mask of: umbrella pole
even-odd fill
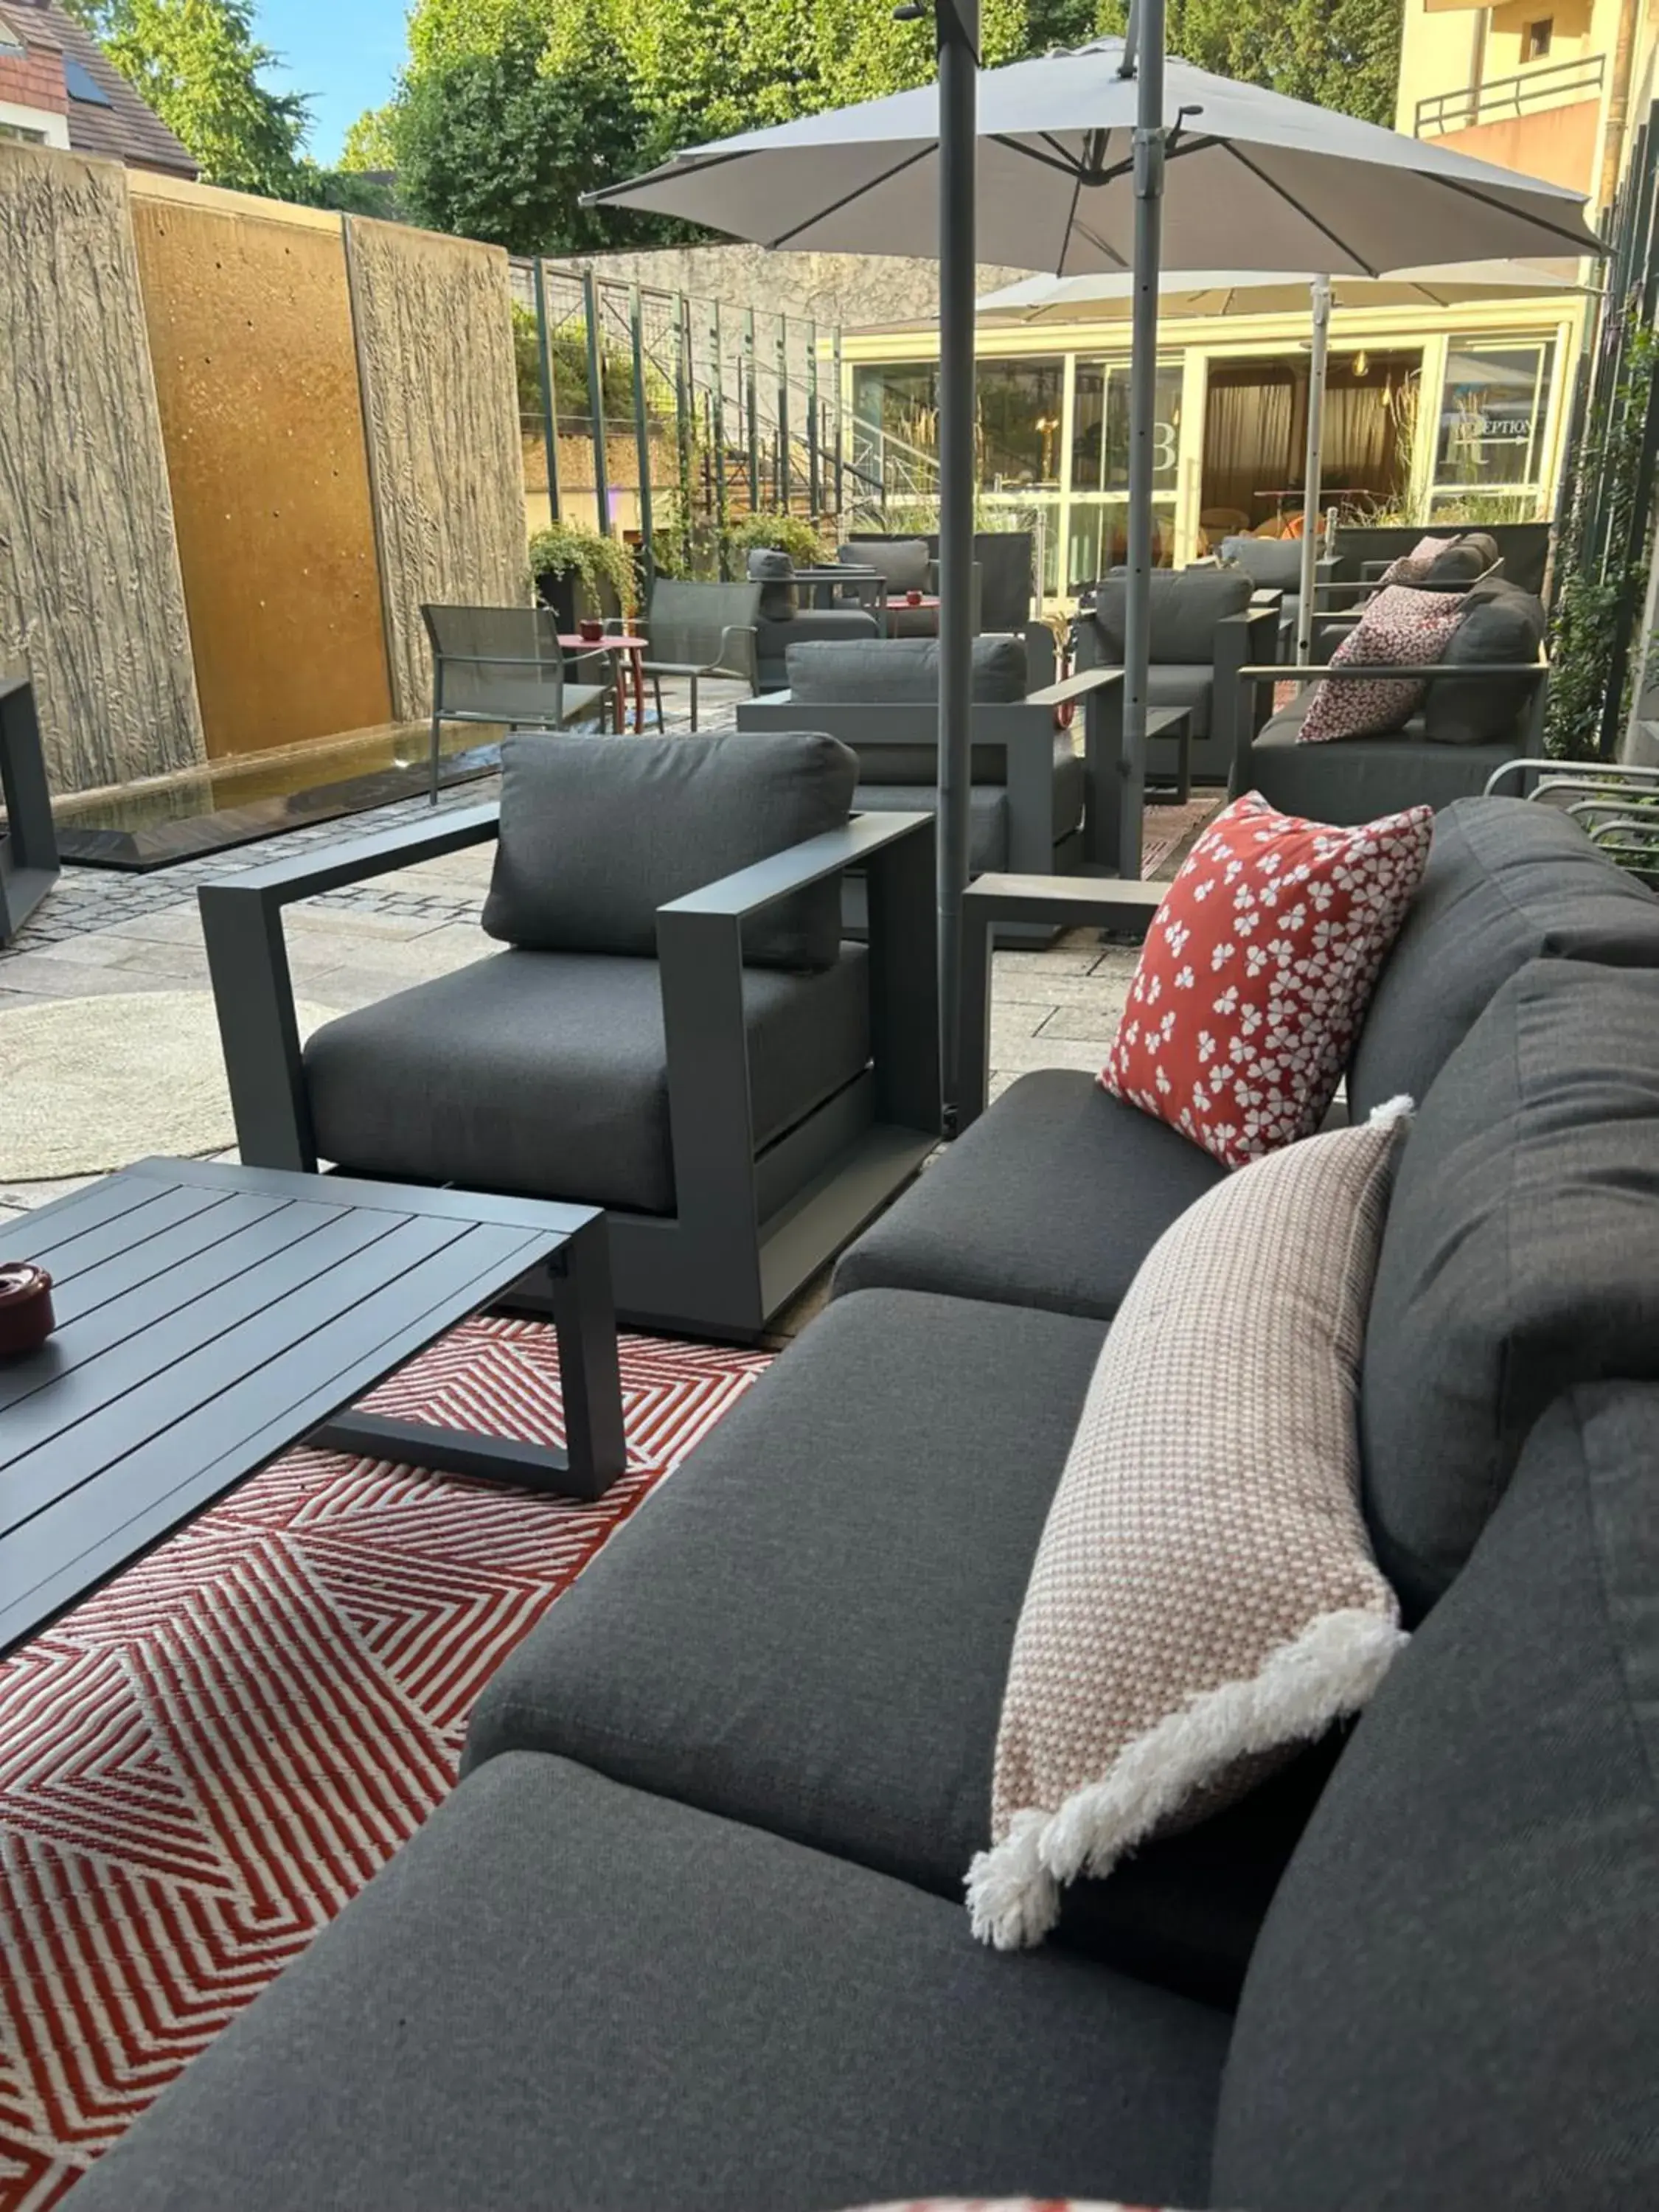
[[[1301,552],[1298,618],[1295,659],[1298,665],[1311,665],[1322,467],[1322,429],[1326,398],[1329,326],[1333,295],[1329,278],[1320,277],[1311,283],[1312,333],[1308,396],[1304,478],[1304,532]]]
[[[1125,44],[1124,74],[1138,70],[1138,105],[1133,149],[1135,202],[1122,735],[1117,824],[1116,873],[1129,879],[1140,877],[1149,676],[1161,216],[1164,156],[1164,106],[1165,0],[1135,0],[1133,39]]]
[[[969,874],[972,633],[972,575],[975,473],[975,343],[976,100],[978,0],[935,0],[939,106],[939,655],[937,823],[937,882],[940,1073],[946,1134],[953,1133],[962,1075],[959,1060],[963,896]]]

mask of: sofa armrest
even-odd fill
[[[1051,877],[991,873],[975,879],[964,892],[957,1133],[985,1111],[988,1083],[993,933],[1001,924],[1033,921],[1054,927],[1090,926],[1143,938],[1170,885],[1107,876]]]
[[[1072,676],[1028,694],[1024,703],[1029,706],[1057,706],[1086,697],[1089,694],[1123,682],[1124,672],[1120,666],[1098,665],[1076,671]]]
[[[669,935],[679,936],[681,918],[702,917],[738,923],[794,893],[848,868],[866,866],[873,854],[932,824],[931,814],[886,812],[856,815],[846,823],[750,866],[657,909],[659,949]]]
[[[282,910],[286,904],[491,840],[499,833],[499,806],[494,803],[266,864],[198,889],[198,903],[239,1148],[244,1164],[313,1172],[317,1157],[306,1092]]]
[[[1337,679],[1354,681],[1453,678],[1463,681],[1477,681],[1488,677],[1523,678],[1542,681],[1549,673],[1549,663],[1541,658],[1538,661],[1522,663],[1400,665],[1384,664],[1261,664],[1243,666],[1237,672],[1242,679],[1261,683],[1269,680],[1309,680],[1334,676]]]
[[[941,1099],[934,896],[934,824],[931,813],[867,814],[658,908],[657,937],[678,1214],[712,1235],[755,1209],[755,1142],[743,987],[742,922],[791,894],[854,866],[866,871],[869,900],[870,1018],[877,1114],[881,1121],[911,1131],[938,1132]]]

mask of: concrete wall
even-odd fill
[[[58,151],[0,140],[0,661],[21,661],[33,676],[50,781],[58,791],[81,789],[198,764],[204,750],[168,481],[131,225],[125,172]]]
[[[767,309],[845,328],[937,319],[938,265],[930,260],[846,254],[771,252],[756,245],[731,244],[574,257],[552,264],[580,272],[589,268],[601,278]],[[988,265],[981,269],[977,291],[988,291],[1031,272]]]
[[[526,591],[525,507],[506,254],[498,248],[353,217],[347,225],[364,418],[368,428],[394,713],[405,720],[430,711],[430,655],[419,611],[422,603],[521,605]]]

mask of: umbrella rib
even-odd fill
[[[1077,162],[1062,150],[1058,154],[1047,153],[1018,138],[1001,133],[988,133],[991,142],[1026,159],[1070,178],[1080,179],[1083,173]]]
[[[1056,280],[1063,275],[1066,256],[1076,221],[1083,183],[1082,173],[1080,169],[1074,179],[1071,200],[1062,234],[1062,240],[1055,270]]]
[[[1590,239],[1588,242],[1583,231],[1576,234],[1536,215],[1528,215],[1527,219],[1572,245],[1576,256],[1583,257],[1587,251],[1594,254],[1606,252],[1599,240]],[[1460,179],[1448,178],[1438,179],[1450,189],[1503,213],[1510,214],[1516,212],[1489,194]]]
[[[1284,200],[1287,205],[1321,232],[1338,250],[1359,264],[1364,273],[1375,279],[1382,272],[1307,208],[1285,188],[1242,151],[1235,142],[1216,138],[1211,142],[1220,146],[1258,179]]]
[[[679,166],[678,156],[673,165],[673,179],[661,178],[661,181],[678,181],[749,157],[744,151],[684,157],[684,166]],[[614,198],[636,189],[649,179],[636,177],[607,186],[602,186],[580,195],[580,203],[584,206],[604,204]]]
[[[1073,227],[1082,237],[1115,265],[1119,270],[1128,271],[1132,265],[1121,253],[1088,224],[1074,219]]]
[[[782,233],[762,242],[768,250],[778,250],[817,224],[827,221],[871,192],[875,191],[936,152],[934,143],[929,141],[877,176],[866,179],[842,198],[818,210]]]

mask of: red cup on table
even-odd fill
[[[578,635],[584,642],[595,643],[600,641],[604,635],[604,626],[602,621],[591,617],[580,618],[577,626]]]
[[[35,1351],[44,1345],[55,1326],[50,1274],[33,1263],[0,1261],[0,1358],[23,1355]]]
[[[906,604],[911,606],[918,606],[921,604],[923,594],[920,590],[912,588],[906,592]]]

